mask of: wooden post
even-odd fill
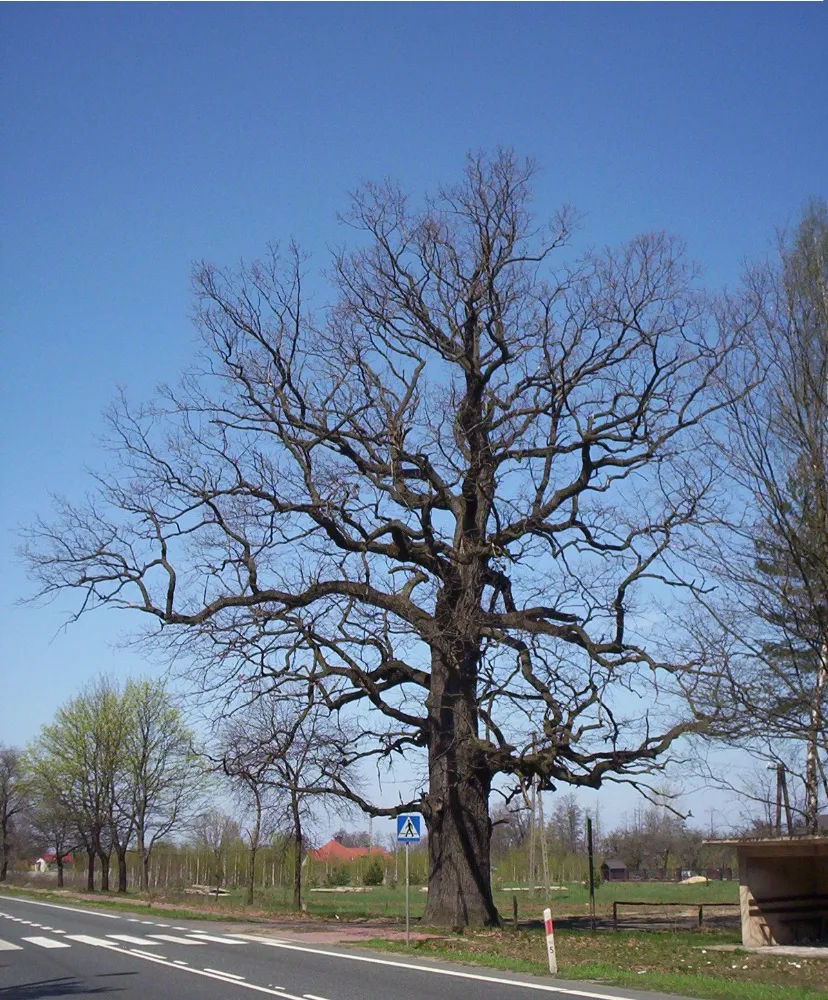
[[[595,933],[596,927],[595,902],[594,857],[592,819],[588,816],[586,820],[588,856],[589,876],[590,916],[591,922],[591,930]]]
[[[517,932],[518,929],[518,900],[516,894],[513,897],[513,917],[514,927]]]
[[[551,914],[551,910],[548,908],[544,910],[544,922],[550,975],[557,975],[557,962],[554,938],[554,928]]]
[[[618,925],[617,910],[618,902],[613,900],[613,926],[615,931],[618,932]]]

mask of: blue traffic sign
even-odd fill
[[[421,841],[421,816],[417,814],[405,814],[397,816],[397,842],[414,843]]]

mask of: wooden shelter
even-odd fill
[[[600,868],[601,880],[605,882],[616,881],[627,881],[629,878],[629,872],[627,866],[622,860],[616,859],[604,861]]]
[[[742,938],[744,946],[799,945],[828,945],[828,835],[804,835],[787,837],[721,840],[708,842],[736,847],[739,871]]]

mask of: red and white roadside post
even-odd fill
[[[551,910],[548,908],[544,910],[544,922],[548,957],[549,969],[551,975],[557,975],[557,962],[554,938],[554,931]]]

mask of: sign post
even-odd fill
[[[397,842],[405,844],[405,908],[406,930],[406,945],[410,947],[410,882],[409,859],[409,844],[414,843],[419,843],[421,839],[421,816],[416,814],[404,814],[397,817]]]

